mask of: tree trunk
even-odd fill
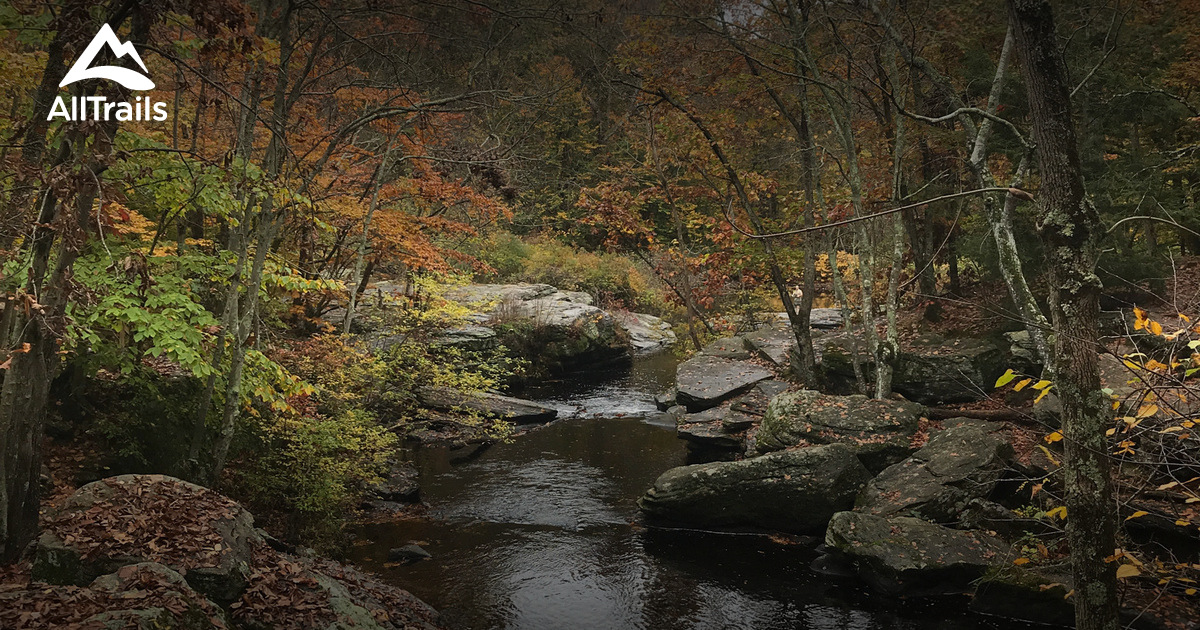
[[[1117,507],[1114,501],[1104,432],[1110,418],[1109,402],[1100,390],[1097,358],[1100,281],[1094,272],[1104,231],[1095,207],[1087,197],[1082,176],[1065,65],[1058,44],[1051,7],[1047,0],[1009,0],[1008,5],[1029,97],[1034,141],[1038,148],[1041,178],[1041,235],[1046,247],[1050,277],[1050,305],[1055,339],[1053,355],[1057,390],[1062,402],[1062,429],[1065,447],[1066,526],[1075,591],[1076,627],[1080,630],[1117,630],[1118,620],[1115,564],[1105,559],[1114,555]]]

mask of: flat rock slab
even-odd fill
[[[715,357],[697,356],[679,365],[676,373],[677,393],[677,401],[692,412],[701,411],[718,405],[722,402],[746,392],[758,382],[771,378],[773,374],[768,370],[753,363],[729,360]]]
[[[883,517],[857,512],[839,512],[833,516],[827,529],[825,543],[850,557],[859,576],[875,588],[893,595],[945,595],[971,592],[973,581],[984,574],[989,567],[1007,564],[1008,547],[998,538],[979,532],[955,530],[911,517]]]
[[[836,308],[812,308],[810,314],[810,326],[815,329],[834,329],[839,328],[843,325],[844,321],[841,311]]]
[[[791,349],[797,344],[789,323],[785,322],[775,322],[756,331],[745,335],[746,343],[757,355],[779,367],[788,366]]]
[[[996,487],[1007,461],[1013,455],[1012,447],[1002,438],[988,433],[979,426],[961,425],[935,433],[926,445],[907,459],[884,470],[865,487],[859,497],[856,509],[880,516],[902,515],[918,517],[937,522],[956,521],[972,500],[987,497]]]
[[[821,531],[834,513],[851,505],[857,492],[871,476],[850,450],[840,444],[781,452],[735,462],[719,462],[674,468],[663,474],[637,503],[648,517],[674,522],[706,526],[749,526],[796,533],[809,533]]]
[[[842,443],[852,447],[870,471],[877,472],[908,457],[915,449],[910,445],[923,410],[921,405],[904,401],[871,399],[861,395],[833,396],[810,390],[782,393],[771,400],[758,432],[756,448],[761,452],[775,451],[798,445]]]
[[[446,411],[464,409],[478,412],[493,417],[502,418],[520,424],[548,422],[556,418],[558,411],[527,400],[490,393],[468,393],[446,387],[424,387],[417,390],[417,399],[421,405],[431,409]]]

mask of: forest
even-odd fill
[[[4,0],[0,19],[0,629],[791,629],[1200,629],[1200,1],[1184,0]]]

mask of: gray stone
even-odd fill
[[[741,451],[743,447],[741,437],[727,433],[720,421],[711,421],[709,422],[699,422],[685,423],[677,425],[677,436],[689,442],[703,447],[734,451]]]
[[[556,418],[558,413],[556,409],[540,405],[531,401],[486,392],[467,393],[444,387],[421,387],[416,392],[418,401],[422,406],[432,409],[447,411],[462,409],[478,412],[491,417],[506,419],[518,424],[524,424],[548,422]]]
[[[655,396],[655,406],[661,411],[666,411],[677,405],[676,404],[676,398],[677,390],[673,387]]]
[[[735,361],[713,357],[697,356],[679,365],[677,369],[677,401],[693,412],[710,408],[747,391],[757,382],[771,378],[773,373],[753,363]]]
[[[769,361],[777,367],[786,367],[789,363],[790,350],[797,344],[789,322],[785,319],[781,321],[775,321],[752,332],[745,335],[746,344],[760,357]]]
[[[810,390],[782,393],[772,399],[758,431],[756,448],[761,452],[775,451],[798,445],[842,443],[852,447],[870,471],[877,472],[907,457],[914,450],[911,442],[923,410],[920,405],[903,401],[871,399],[861,395],[831,396]]]
[[[985,533],[955,530],[910,517],[883,517],[857,512],[839,512],[832,517],[827,529],[825,543],[851,557],[859,577],[875,588],[893,595],[945,595],[971,592],[971,584],[993,566],[1007,563],[1008,548],[1002,541]]]
[[[868,483],[859,496],[856,509],[880,516],[900,515],[917,517],[942,523],[956,521],[971,500],[986,497],[994,490],[1003,471],[1005,463],[1012,455],[1012,447],[1003,439],[989,434],[977,426],[965,425],[943,430],[933,435],[927,444],[907,459],[886,469]]]
[[[852,505],[854,496],[871,476],[849,449],[839,444],[780,452],[735,462],[719,462],[674,468],[663,474],[638,502],[647,517],[670,521],[706,526],[751,526],[796,533],[809,533],[822,530],[832,514]]]
[[[753,355],[748,347],[745,338],[738,336],[717,339],[711,342],[702,349],[699,354],[714,357],[737,360],[750,359]]]

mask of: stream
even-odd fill
[[[755,534],[738,534],[644,527],[637,518],[636,499],[668,468],[688,463],[686,443],[676,438],[673,424],[654,423],[652,395],[673,383],[675,360],[668,354],[637,361],[628,371],[550,383],[520,394],[560,408],[560,420],[480,451],[452,451],[443,447],[424,447],[412,452],[430,517],[358,526],[350,560],[416,595],[442,612],[444,624],[456,630],[718,629],[959,630],[1025,628],[1030,626],[963,613],[965,599],[919,605],[890,602],[871,595],[854,581],[815,574],[808,566],[816,555],[809,544]],[[422,545],[434,558],[403,567],[386,563],[388,550],[412,542]]]

